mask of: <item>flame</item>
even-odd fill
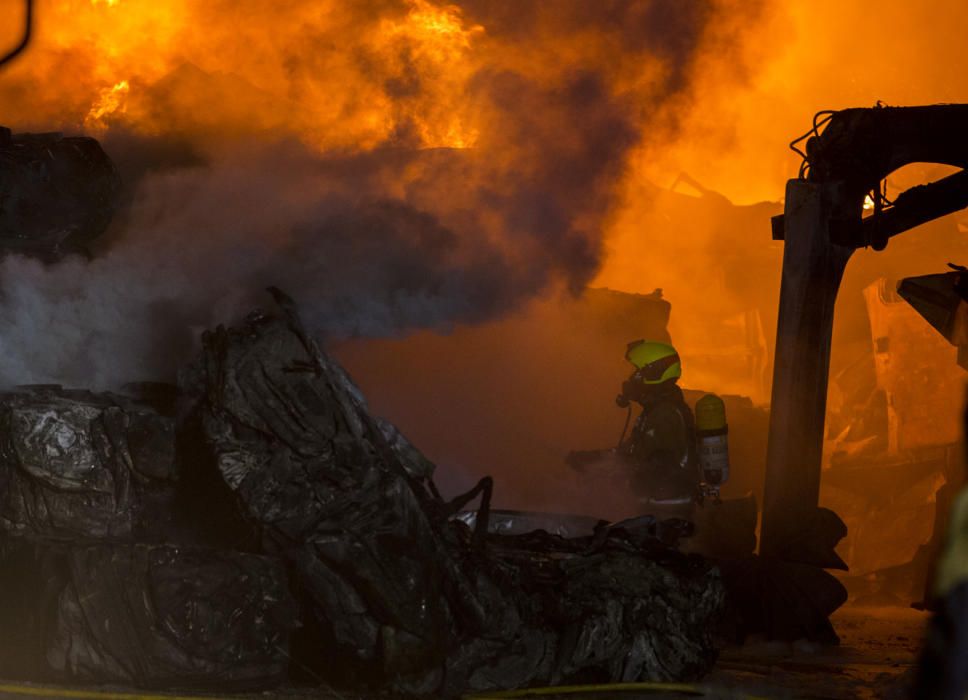
[[[436,7],[425,0],[411,0],[411,8],[407,17],[407,22],[401,25],[390,24],[389,33],[408,33],[430,39],[425,46],[442,52],[447,57],[452,57],[453,48],[470,48],[471,38],[485,29],[479,24],[466,29],[463,25],[460,8],[456,6]],[[433,40],[445,39],[443,44],[434,44]]]
[[[561,32],[554,12],[522,7],[509,13],[530,29],[503,43],[461,4],[414,0],[370,4],[335,0],[287,5],[249,0],[240,4],[191,0],[38,0],[39,25],[29,54],[0,77],[7,124],[32,128],[95,128],[107,115],[138,132],[156,133],[176,124],[187,129],[282,130],[324,149],[368,150],[404,136],[420,147],[470,148],[480,144],[488,129],[482,111],[465,99],[469,84],[482,68],[512,69],[542,80],[563,69],[603,71],[616,93],[627,94],[641,114],[644,135],[657,134],[629,166],[628,181],[667,182],[683,170],[738,203],[781,198],[784,180],[798,167],[785,145],[803,130],[816,109],[887,102],[894,104],[960,101],[964,89],[947,71],[964,57],[956,32],[968,15],[957,3],[936,14],[904,0],[889,0],[874,18],[859,7],[844,8],[834,0],[790,0],[753,16],[738,9],[749,3],[721,0],[709,3],[718,13],[706,47],[699,46],[690,79],[696,82],[675,115],[661,115],[675,130],[657,125],[647,86],[667,73],[664,62],[643,60],[630,67],[614,67],[631,45],[617,43],[610,27],[589,21],[582,32]],[[150,88],[187,63],[213,76],[237,75],[259,94],[247,102],[229,87],[223,96],[208,88],[212,101],[186,95],[192,88],[168,85],[165,105],[150,105]],[[116,85],[122,77],[138,90],[122,99],[124,109],[101,113],[105,87]],[[880,70],[884,55],[896,56],[897,74]],[[835,14],[845,18],[833,32],[820,19]],[[852,71],[843,72],[843,56],[851,56]],[[736,35],[741,43],[726,44],[722,37]],[[861,36],[845,29],[862,25]]]
[[[486,34],[483,25],[466,21],[460,7],[421,0],[405,0],[404,12],[368,15],[345,2],[308,3],[288,9],[284,23],[272,3],[248,5],[249,23],[225,22],[226,14],[236,8],[187,0],[125,0],[48,0],[37,11],[46,19],[28,59],[0,77],[0,98],[12,80],[45,87],[43,96],[32,88],[34,104],[15,106],[4,118],[15,126],[103,129],[107,118],[139,133],[156,134],[176,127],[190,132],[239,133],[251,129],[290,133],[324,151],[331,148],[366,150],[400,137],[423,148],[470,148],[477,143],[481,130],[474,113],[460,98],[481,63],[475,45]],[[301,32],[306,46],[287,46],[288,38]],[[74,84],[61,78],[68,70],[82,74]],[[28,91],[15,85],[12,92],[19,97]],[[137,96],[128,91],[132,85],[140,86]]]
[[[424,0],[408,0],[402,13],[368,15],[347,2],[308,3],[288,9],[284,22],[273,3],[247,5],[248,22],[226,22],[234,6],[190,0],[125,0],[46,0],[36,10],[43,19],[28,57],[0,75],[0,96],[8,107],[3,121],[21,128],[101,129],[107,117],[135,132],[155,134],[171,130],[241,133],[253,129],[292,134],[322,150],[333,148],[367,150],[405,133],[419,146],[465,148],[474,145],[480,131],[472,112],[460,104],[460,95],[476,68],[474,43],[485,32],[482,26],[466,22],[457,6],[439,6]],[[137,95],[116,87],[122,76],[129,86],[138,86]]]
[[[473,65],[471,61],[473,41],[485,31],[482,25],[465,26],[460,9],[454,5],[438,7],[424,0],[410,0],[410,9],[403,20],[383,20],[374,44],[378,52],[388,54],[402,45],[412,47],[411,58],[419,68],[420,75],[429,76],[445,94],[454,94],[470,77]],[[447,105],[447,110],[453,110],[452,115],[425,104],[411,111],[404,110],[406,117],[412,120],[422,145],[429,148],[470,148],[476,143],[480,130],[469,124],[457,104]],[[388,104],[383,106],[384,113],[378,123],[390,124],[398,122],[394,117],[395,106]]]
[[[863,204],[863,210],[868,211],[874,209],[875,204],[873,199],[869,193],[865,198]]]
[[[123,113],[126,98],[129,92],[129,84],[127,80],[122,80],[110,88],[104,88],[101,92],[98,101],[92,106],[83,123],[88,129],[97,130],[106,127],[105,118],[119,112]]]

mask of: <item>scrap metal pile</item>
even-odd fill
[[[291,301],[276,291],[280,312],[252,314],[241,326],[208,332],[198,361],[183,372],[176,414],[165,392],[143,390],[133,397],[29,386],[0,396],[0,593],[5,639],[0,655],[0,673],[8,677],[121,683],[144,687],[247,688],[270,686],[300,672],[339,685],[368,684],[399,692],[451,696],[470,690],[578,680],[684,679],[702,676],[716,659],[714,632],[725,603],[719,571],[705,560],[675,551],[675,524],[661,527],[648,517],[572,540],[539,532],[524,536],[488,535],[484,508],[474,531],[452,514],[467,502],[445,503],[432,484],[432,465],[391,426],[372,417],[352,380],[305,334]]]

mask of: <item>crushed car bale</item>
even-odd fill
[[[0,394],[0,532],[56,539],[124,539],[158,526],[154,505],[173,496],[175,473],[175,421],[120,396],[40,386]]]
[[[87,137],[66,137],[59,133],[15,133],[0,125],[0,252],[33,256],[45,261],[54,261],[70,254],[87,254],[95,242],[107,229],[120,202],[121,182],[117,169],[97,140]]]
[[[198,513],[179,513],[176,432],[173,418],[157,412],[144,402],[114,394],[64,390],[55,386],[33,386],[0,394],[0,601],[0,625],[5,631],[0,646],[0,672],[5,678],[127,684],[140,687],[180,687],[219,690],[228,688],[255,689],[276,685],[288,676],[290,637],[299,619],[283,561],[257,554],[198,546],[206,541],[205,533],[191,522]]]

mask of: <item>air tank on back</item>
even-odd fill
[[[728,480],[730,469],[728,446],[728,428],[724,401],[716,394],[707,394],[698,400],[695,407],[696,429],[702,477],[706,493],[718,499],[720,487]]]

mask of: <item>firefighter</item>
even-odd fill
[[[910,697],[927,700],[964,700],[968,695],[968,485],[960,491],[954,502],[948,521],[947,536],[930,583],[932,590],[925,601],[934,612],[928,624]],[[964,434],[968,440],[968,402],[963,417]]]
[[[677,383],[681,375],[681,362],[675,347],[663,342],[639,340],[629,343],[625,357],[636,369],[624,384],[616,402],[620,407],[628,407],[632,401],[643,407],[628,438],[623,440],[617,449],[632,465],[632,487],[649,513],[688,518],[700,494],[701,472],[697,451],[695,419]]]

